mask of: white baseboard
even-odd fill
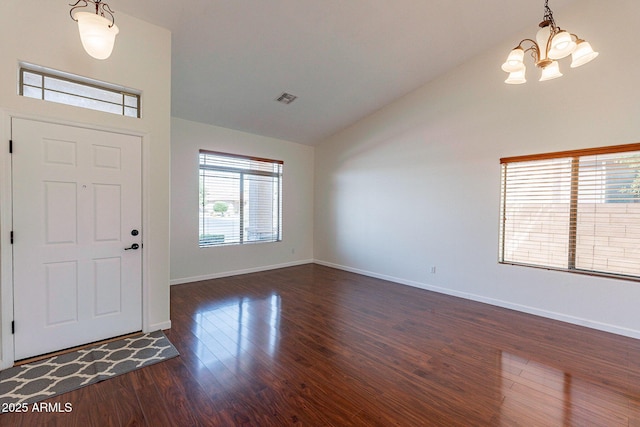
[[[142,331],[146,333],[153,332],[159,330],[164,330],[171,329],[171,321],[169,320],[167,321],[153,324],[149,325],[149,326],[148,330],[144,331]]]
[[[313,263],[315,260],[309,259],[307,260],[295,261],[293,262],[257,267],[239,270],[229,271],[205,275],[189,277],[177,279],[173,279],[170,281],[170,285],[176,285],[194,282],[214,279],[252,273],[277,269]]]
[[[474,301],[538,316],[577,325],[632,338],[640,339],[640,331],[569,315],[505,301],[465,292],[458,291],[386,275],[333,263],[315,259],[315,263],[321,265],[363,275],[418,288],[439,293]]]

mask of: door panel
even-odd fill
[[[46,293],[45,303],[46,301],[45,311],[47,315],[45,325],[47,327],[78,321],[78,302],[76,297],[78,292],[78,279],[77,275],[78,263],[73,261],[67,262],[61,262],[44,264],[45,274],[45,282],[44,289]]]
[[[95,312],[96,316],[108,315],[121,312],[122,286],[120,279],[122,273],[121,258],[117,257],[106,259],[97,259],[93,261],[93,268],[95,275],[95,282],[94,282],[96,298],[95,299],[96,303]]]
[[[139,137],[20,119],[12,119],[12,135],[14,150],[12,155],[13,191],[15,354],[17,360],[140,330],[142,325],[141,269],[141,235],[131,236],[131,230],[141,228],[141,141]],[[134,242],[140,245],[139,250],[127,250]]]
[[[94,193],[93,197],[95,208],[94,243],[98,242],[121,241],[121,231],[122,227],[120,215],[112,215],[111,212],[121,212],[121,187],[117,185],[98,184],[94,186]]]
[[[76,216],[77,208],[77,187],[76,183],[70,182],[55,182],[45,181],[43,184],[44,217],[46,226],[45,231],[45,244],[49,245],[62,244],[73,244],[77,242],[77,220]]]

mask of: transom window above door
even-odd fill
[[[94,110],[136,118],[140,118],[140,111],[141,95],[133,90],[119,86],[62,72],[44,67],[23,65],[20,69],[19,95],[38,99]]]

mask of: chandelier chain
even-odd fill
[[[557,28],[553,15],[553,13],[550,8],[548,4],[550,0],[545,0],[545,5],[544,7],[545,11],[543,19],[543,22],[548,22],[554,33]]]

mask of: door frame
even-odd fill
[[[149,133],[126,129],[109,127],[100,125],[19,113],[4,110],[0,110],[0,328],[0,370],[12,367],[15,361],[14,338],[11,329],[14,316],[13,304],[14,300],[13,289],[13,249],[10,243],[10,233],[13,227],[12,216],[12,177],[11,156],[9,152],[9,141],[11,137],[11,124],[13,118],[30,120],[61,125],[129,135],[141,138],[142,150],[142,162],[141,166],[142,182],[142,219],[143,241],[149,242],[149,237],[145,235],[145,230],[149,230],[150,220],[149,198],[150,174],[150,137]],[[149,249],[142,250],[142,324],[143,332],[150,332],[149,311],[149,258],[146,254]]]

